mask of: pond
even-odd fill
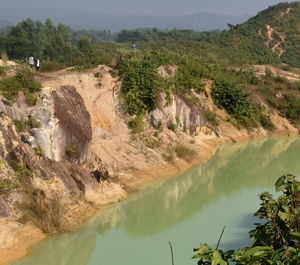
[[[169,179],[160,180],[144,187],[142,191],[131,195],[126,201],[107,206],[85,224],[80,226],[75,232],[57,236],[43,241],[33,247],[28,256],[11,264],[14,265],[144,265],[166,265],[171,264],[169,241],[171,241],[174,249],[175,265],[197,265],[196,260],[192,260],[193,248],[199,246],[200,242],[205,242],[215,247],[222,229],[226,225],[220,248],[229,249],[250,245],[248,231],[253,227],[253,223],[257,221],[253,214],[259,206],[258,194],[266,190],[273,192],[277,178],[289,172],[299,177],[300,173],[299,155],[300,151],[300,137],[276,137],[226,145],[219,148],[211,160],[174,177]]]

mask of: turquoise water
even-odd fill
[[[300,176],[300,164],[299,160],[300,146],[300,137],[278,137],[227,145],[217,150],[213,159],[186,172],[167,180],[162,180],[147,186],[144,190],[133,195],[127,200],[113,205],[107,206],[88,222],[80,227],[75,232],[58,236],[43,241],[33,248],[28,256],[12,264],[15,265],[145,265],[171,264],[170,253],[168,242],[172,242],[175,254],[175,264],[186,265],[196,264],[196,260],[190,260],[193,253],[193,248],[199,246],[200,242],[206,242],[215,246],[223,226],[227,225],[221,244],[221,248],[228,249],[250,244],[247,233],[257,219],[252,216],[259,205],[258,194],[266,190],[271,191],[277,178],[286,173],[290,173]]]

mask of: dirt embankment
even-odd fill
[[[216,113],[219,121],[219,126],[211,126],[205,119],[201,109],[193,106],[183,98],[173,94],[172,103],[167,106],[165,95],[161,95],[159,107],[147,116],[145,123],[146,130],[138,136],[132,135],[127,125],[128,117],[124,108],[120,89],[121,85],[119,80],[111,76],[109,67],[100,66],[86,73],[61,71],[55,73],[39,74],[37,77],[44,87],[40,95],[40,102],[34,107],[25,106],[22,96],[12,108],[0,104],[2,113],[0,131],[0,158],[4,161],[12,157],[28,166],[35,174],[32,179],[33,188],[44,191],[46,198],[50,198],[54,191],[60,194],[65,208],[64,219],[68,228],[85,219],[101,206],[124,199],[130,191],[137,189],[143,184],[159,177],[172,176],[210,158],[218,145],[230,142],[243,141],[253,138],[267,136],[271,134],[262,128],[255,129],[251,131],[239,130],[230,123],[228,115],[214,105],[210,95],[211,81],[206,81],[206,95],[197,95],[198,101],[208,109]],[[7,198],[0,198],[0,212],[4,218],[0,219],[0,265],[26,254],[26,249],[45,236],[40,230],[31,225],[21,225],[16,222],[20,214],[13,203],[23,198],[18,193],[14,193]],[[271,135],[290,135],[297,134],[298,130],[274,110],[266,106],[276,129]],[[39,125],[24,133],[17,133],[12,123],[13,119],[30,116]],[[193,150],[193,156],[186,157],[175,152],[176,146],[183,146],[188,150]],[[176,123],[178,127],[176,131],[171,130],[169,125]],[[29,232],[33,234],[31,240],[23,240]],[[43,155],[37,154],[35,147],[45,151]],[[9,166],[5,161],[5,166],[9,171]]]

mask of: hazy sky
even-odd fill
[[[246,14],[252,15],[269,6],[281,2],[285,2],[287,1],[269,0],[0,0],[0,6],[16,6],[39,7],[55,8],[73,10],[80,10],[110,14],[126,14],[143,15],[147,14],[156,15],[181,15],[202,12],[207,12],[221,14],[241,15]]]

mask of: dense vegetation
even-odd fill
[[[218,106],[224,109],[233,119],[233,125],[245,127],[249,129],[261,126],[269,130],[273,130],[275,128],[269,117],[264,111],[264,109],[251,98],[245,88],[250,85],[257,86],[263,81],[256,76],[253,70],[248,68],[236,70],[216,64],[210,64],[199,61],[189,56],[183,56],[178,53],[146,50],[142,52],[127,53],[120,57],[117,67],[121,76],[123,77],[123,92],[124,92],[129,114],[134,115],[142,115],[158,106],[158,94],[163,91],[167,96],[175,93],[181,96],[188,102],[206,113],[205,118],[213,124],[217,124],[216,117],[211,115],[206,109],[198,100],[196,94],[204,93],[205,80],[213,80],[212,97]],[[173,67],[173,74],[163,77],[156,72],[159,66],[166,70]],[[131,127],[138,121],[135,120]],[[171,97],[169,97],[169,104]]]
[[[10,28],[7,33],[7,29],[0,31],[0,50],[6,51],[11,59],[23,59],[31,55],[39,56],[44,60],[50,60],[70,65],[106,63],[111,60],[118,49],[131,46],[129,42],[136,41],[140,50],[151,49],[173,50],[182,54],[192,55],[202,60],[213,62],[225,62],[238,65],[247,64],[276,64],[283,62],[296,67],[300,66],[300,36],[299,32],[300,18],[300,1],[290,3],[282,3],[267,9],[240,25],[229,25],[229,31],[196,32],[191,30],[169,30],[149,29],[123,30],[117,34],[113,34],[109,31],[91,31],[84,30],[74,31],[62,24],[54,25],[49,18],[45,23],[28,19]],[[267,25],[273,28],[273,33],[269,36]],[[273,47],[279,43],[278,47],[272,51]],[[117,41],[118,43],[108,42]]]
[[[291,265],[298,265],[300,258],[300,222],[299,218],[300,214],[300,183],[293,175],[285,175],[278,179],[275,185],[276,191],[283,193],[276,200],[269,192],[260,193],[261,205],[255,215],[262,219],[262,223],[255,224],[255,229],[250,232],[250,236],[254,243],[251,247],[240,248],[234,251],[230,250],[225,252],[217,248],[213,249],[206,244],[202,244],[199,249],[195,249],[196,253],[193,258],[199,259],[198,264],[214,264],[225,265],[234,263],[238,265],[258,265],[262,264]]]

